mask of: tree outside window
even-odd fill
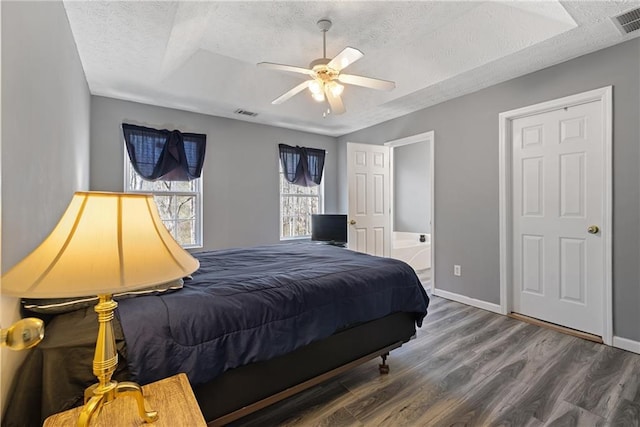
[[[125,154],[125,191],[135,193],[149,193],[153,194],[162,221],[176,241],[186,248],[202,246],[201,217],[201,203],[202,197],[201,184],[202,178],[189,181],[147,181],[137,174],[131,164],[129,158]]]
[[[311,187],[304,187],[289,183],[285,178],[280,166],[280,236],[281,240],[286,239],[311,237],[311,214],[323,213],[322,198],[323,188],[323,184]]]

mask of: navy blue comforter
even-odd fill
[[[328,337],[339,329],[402,311],[415,314],[416,325],[420,326],[426,313],[429,300],[412,268],[401,261],[374,257],[340,248],[323,245],[293,243],[250,248],[203,252],[195,255],[201,262],[200,268],[180,291],[169,294],[136,298],[120,301],[118,311],[127,346],[127,363],[134,380],[144,384],[185,371],[193,385],[208,382],[228,369],[286,354],[313,341]]]

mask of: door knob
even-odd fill
[[[591,234],[597,234],[599,231],[599,227],[596,225],[592,225],[588,227],[587,231]]]
[[[349,224],[352,225],[356,225],[356,221],[352,219],[352,220],[349,221]]]

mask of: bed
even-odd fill
[[[384,356],[410,339],[426,314],[429,300],[413,269],[401,261],[375,257],[328,245],[293,243],[197,253],[202,266],[179,291],[122,300],[119,304],[115,329],[120,362],[114,380],[135,380],[143,385],[180,372],[187,374],[205,419],[213,425],[222,425],[299,391],[374,357]],[[47,324],[45,340],[31,352],[16,376],[2,425],[40,425],[48,415],[82,404],[83,389],[96,381],[90,371],[97,328],[95,314],[90,307],[54,316]]]

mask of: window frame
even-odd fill
[[[129,177],[131,173],[137,174],[132,165],[126,149],[124,151],[124,163],[123,188],[125,193],[144,194],[153,194],[155,203],[155,196],[163,196],[161,195],[181,197],[182,196],[194,196],[196,205],[195,210],[195,232],[196,240],[194,244],[183,245],[178,242],[184,249],[198,249],[203,248],[203,228],[202,224],[203,218],[203,182],[204,170],[201,174],[200,178],[190,181],[196,183],[197,191],[163,191],[137,190],[129,188]],[[178,219],[174,218],[167,220],[173,222],[177,225]],[[164,224],[165,220],[161,218]]]
[[[279,210],[279,241],[306,240],[310,240],[311,234],[300,236],[283,236],[283,217],[282,200],[283,196],[288,197],[318,198],[318,214],[323,214],[325,209],[324,202],[324,178],[318,186],[318,195],[284,193],[282,193],[280,184],[284,174],[281,161],[278,157],[278,188],[279,198],[278,202]]]

